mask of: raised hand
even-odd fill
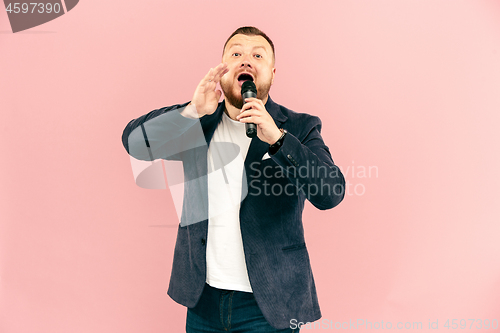
[[[190,105],[195,108],[198,119],[199,118],[205,115],[214,113],[217,108],[219,100],[222,94],[222,90],[216,90],[217,85],[220,81],[221,77],[228,72],[227,64],[222,63],[214,68],[211,68],[198,85],[195,91],[192,99]]]

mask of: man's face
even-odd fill
[[[243,103],[241,95],[241,86],[245,80],[251,80],[255,83],[257,90],[257,98],[266,101],[269,91],[274,79],[275,69],[272,49],[269,43],[261,36],[250,36],[237,34],[228,41],[223,54],[222,61],[228,65],[228,71],[221,79],[220,84],[226,99],[230,104],[239,109],[243,108]]]

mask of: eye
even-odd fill
[[[238,53],[233,53],[232,56],[239,56],[242,54]]]
[[[257,58],[261,58],[263,57],[259,54],[256,54],[255,57]]]

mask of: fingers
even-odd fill
[[[227,65],[225,64],[219,64],[218,66],[214,68],[210,68],[208,72],[200,82],[197,89],[202,89],[199,91],[211,91],[215,90],[217,84],[220,80],[221,76],[227,73]]]
[[[247,98],[244,100],[245,104],[244,105],[261,106],[262,108],[266,108],[265,107],[263,103],[262,100],[255,98]]]
[[[203,80],[204,82],[202,83],[213,82],[216,84],[220,81],[221,77],[226,74],[229,70],[226,65],[228,64],[222,63],[215,67],[216,68],[211,68]]]
[[[249,114],[244,117],[237,118],[238,121],[242,123],[252,123],[258,125],[263,125],[269,122],[269,118],[268,120],[267,117],[264,117],[260,114],[255,114],[251,113],[253,114]]]
[[[210,70],[208,72],[202,79],[198,85],[198,87],[202,87],[208,83],[209,83],[210,77],[211,79],[213,69],[211,67]]]
[[[248,116],[237,119],[241,122],[244,123],[253,123],[257,125],[259,125],[265,121],[262,118],[262,117],[255,115],[250,115]]]
[[[214,75],[212,79],[214,82],[218,83],[223,75],[224,75],[230,70],[227,68],[227,64],[223,63],[221,63],[214,69],[213,73]]]
[[[267,117],[271,118],[270,117],[261,100],[254,98],[249,98],[245,99],[245,103],[246,102],[241,110],[239,115],[235,118],[240,121],[245,123],[249,122],[257,124],[265,123]]]
[[[247,98],[246,100],[245,98],[245,103],[242,108],[240,112],[242,113],[247,110],[254,109],[264,111],[265,109],[265,107],[261,100],[254,98]]]
[[[206,75],[203,79],[203,83],[205,83],[212,82],[214,77],[214,68],[210,68],[209,72]]]
[[[250,109],[240,113],[236,118],[238,120],[243,121],[248,119],[246,118],[252,117],[253,119],[258,118],[259,118],[265,115],[262,111],[255,109]]]

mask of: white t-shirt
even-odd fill
[[[231,119],[224,111],[222,119],[215,131],[207,153],[208,165],[209,221],[206,253],[207,271],[206,282],[214,288],[252,292],[247,271],[241,234],[239,214],[242,195],[244,162],[251,140],[245,133],[245,124]]]

